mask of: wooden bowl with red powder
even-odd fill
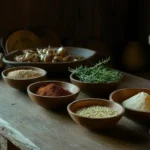
[[[36,82],[28,86],[27,90],[28,94],[32,101],[33,101],[39,105],[45,108],[50,109],[60,109],[64,108],[71,102],[75,100],[78,95],[80,91],[79,87],[76,86],[70,83],[61,81],[43,81],[39,82]]]

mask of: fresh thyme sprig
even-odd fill
[[[70,72],[77,77],[80,81],[92,83],[99,83],[118,82],[121,78],[123,74],[120,71],[113,69],[107,67],[106,64],[108,64],[110,60],[110,58],[105,59],[107,60],[102,60],[102,61],[96,64],[92,67],[82,66],[80,66],[75,69],[69,69]]]

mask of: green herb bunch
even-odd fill
[[[74,75],[81,81],[91,83],[99,83],[118,82],[121,78],[123,74],[123,73],[117,70],[109,68],[108,66],[107,68],[107,65],[110,60],[110,58],[105,59],[107,60],[102,60],[102,61],[96,64],[94,65],[96,66],[90,67],[84,66],[80,66],[75,69],[69,69],[70,72]]]

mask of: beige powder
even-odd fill
[[[137,94],[126,100],[122,103],[125,108],[128,108],[137,110],[146,111],[150,112],[150,95],[148,95],[148,94],[144,92],[141,92]]]
[[[22,69],[18,70],[12,71],[7,74],[7,77],[13,79],[29,79],[39,77],[42,75],[38,72],[30,69],[29,70],[25,69]]]
[[[112,108],[103,106],[98,106],[99,105],[95,106],[91,106],[82,108],[78,110],[77,110],[76,114],[80,116],[91,118],[105,118],[114,116],[118,114],[117,111],[113,110]]]

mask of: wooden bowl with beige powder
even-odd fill
[[[139,94],[143,93],[143,92],[148,94],[149,96],[150,94],[150,89],[146,88],[123,88],[125,89],[120,89],[115,91],[111,93],[109,99],[112,101],[114,101],[121,104],[125,107],[125,116],[133,121],[150,127],[150,101],[149,104],[148,102],[150,99],[150,98],[146,99],[146,101],[142,101],[142,97],[139,97]],[[129,103],[129,99],[130,100],[130,104],[132,104],[132,106],[128,105],[128,107],[124,105],[126,100],[127,103],[127,99]],[[149,109],[145,110],[142,108],[146,108],[146,105]],[[134,95],[134,99],[133,97]]]
[[[4,80],[9,86],[18,90],[23,91],[27,89],[27,86],[31,84],[32,83],[39,81],[45,80],[45,79],[47,72],[44,70],[40,68],[27,66],[20,66],[22,67],[17,67],[9,68],[5,70],[2,72],[2,76]]]
[[[67,110],[71,118],[78,124],[88,129],[97,131],[106,130],[109,128],[111,128],[115,127],[118,122],[122,117],[124,113],[124,108],[119,104],[105,99],[95,98],[88,98],[86,99],[82,99],[75,101],[71,103],[67,106]]]

